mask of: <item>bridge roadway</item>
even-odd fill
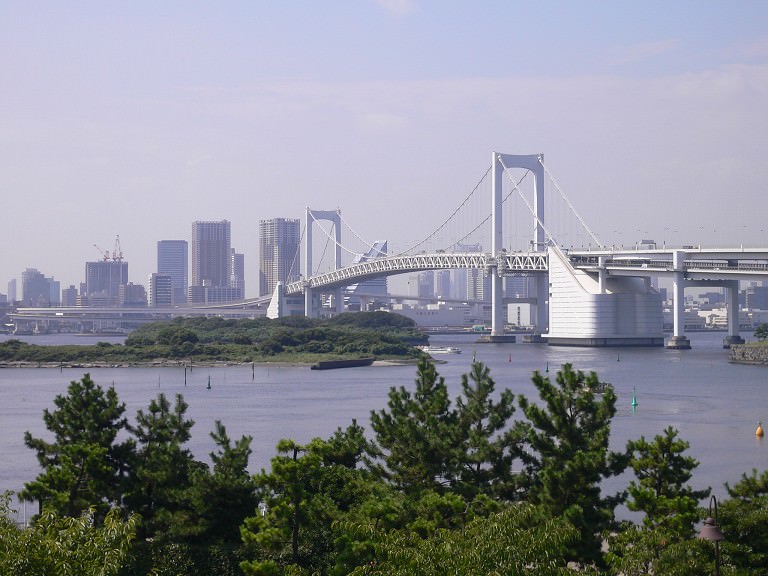
[[[567,253],[573,266],[588,272],[597,272],[601,269],[616,275],[639,276],[663,276],[683,272],[687,280],[702,280],[748,279],[757,276],[768,276],[768,248],[750,249],[681,249],[665,248],[649,250],[609,250],[571,251]],[[285,288],[285,295],[294,295],[304,292],[305,288],[331,289],[379,277],[418,271],[450,269],[479,269],[487,271],[496,270],[502,275],[517,273],[533,273],[546,272],[548,268],[547,252],[503,252],[499,259],[488,253],[439,253],[383,257],[314,276],[307,279],[290,283]],[[675,266],[673,257],[676,252],[683,255],[682,269]]]

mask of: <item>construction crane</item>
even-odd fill
[[[109,250],[105,250],[96,244],[92,244],[99,252],[102,256],[102,260],[106,262],[107,261],[111,260],[115,262],[121,262],[123,259],[123,255],[120,242],[119,235],[116,236],[113,252],[112,250],[111,255]]]
[[[120,242],[119,233],[116,237],[115,242],[114,249],[112,253],[112,260],[119,262],[123,260],[123,255]]]
[[[107,250],[105,250],[100,247],[96,244],[92,244],[99,252],[102,256],[102,260],[107,262],[110,258],[110,252]]]

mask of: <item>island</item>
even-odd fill
[[[363,359],[415,361],[421,353],[415,346],[427,344],[429,338],[417,329],[413,320],[394,313],[382,312],[343,313],[327,319],[312,319],[297,316],[278,319],[226,319],[219,317],[199,318],[180,318],[148,324],[130,333],[123,344],[98,343],[93,345],[40,346],[13,340],[0,343],[0,366],[81,366],[88,367],[144,365],[171,365],[229,363],[251,363],[314,364],[320,362]]]

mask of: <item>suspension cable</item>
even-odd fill
[[[464,206],[475,193],[491,171],[492,166],[490,166],[480,180],[469,194],[464,200],[443,223],[423,240],[412,246],[412,247],[397,254],[398,256],[410,253],[426,243],[440,232]]]
[[[373,257],[382,256],[387,256],[387,253],[377,248],[374,243],[371,243],[362,238],[348,223],[341,215],[341,213],[339,210],[338,214],[341,221],[359,241],[363,243],[370,251],[372,250],[376,252],[376,255]]]
[[[555,188],[566,203],[571,211],[576,217],[582,226],[599,247],[603,249],[603,245],[597,237],[590,229],[571,203],[562,191],[554,177],[547,168],[540,157],[537,159],[542,166],[546,174],[550,179],[555,187]]]
[[[486,216],[477,226],[458,240],[451,245],[454,246],[460,244],[490,220],[492,213]],[[527,170],[514,186],[512,190],[501,200],[503,205],[518,187],[527,176],[528,172]]]
[[[312,211],[309,211],[309,214],[313,221],[318,224],[318,226],[325,236],[332,242],[342,250],[351,255],[356,256],[358,255],[358,252],[350,250],[342,244],[336,241],[335,237],[330,236],[326,230],[320,225],[318,221],[312,213]]]

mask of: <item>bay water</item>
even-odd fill
[[[390,387],[413,388],[416,366],[376,366],[312,372],[307,366],[248,365],[218,366],[194,366],[185,373],[184,367],[46,368],[0,368],[0,490],[18,490],[40,472],[34,453],[23,444],[24,431],[52,440],[42,421],[43,409],[53,409],[56,394],[66,394],[68,384],[89,372],[96,383],[104,387],[113,386],[127,407],[126,415],[130,420],[162,391],[171,400],[180,393],[189,405],[187,416],[195,421],[189,447],[198,459],[207,461],[215,446],[209,435],[216,419],[222,421],[233,440],[245,434],[252,436],[251,471],[268,467],[278,440],[289,437],[302,444],[315,437],[326,438],[355,420],[370,432],[368,422],[370,411],[385,409]],[[612,383],[618,398],[618,412],[612,423],[611,446],[623,449],[627,441],[644,436],[649,440],[669,426],[679,429],[679,436],[691,444],[687,453],[701,462],[690,483],[696,489],[710,487],[718,498],[725,498],[724,482],[736,483],[744,472],[768,470],[768,451],[764,440],[754,436],[758,421],[768,422],[768,367],[731,364],[721,342],[726,333],[688,333],[693,349],[676,351],[659,348],[588,348],[554,347],[538,344],[479,344],[472,335],[432,335],[430,345],[460,347],[462,354],[437,355],[439,373],[444,376],[453,397],[461,393],[460,376],[469,371],[472,355],[489,366],[498,391],[507,388],[532,400],[538,398],[530,377],[535,369],[553,378],[564,362],[586,372],[595,370],[601,381]],[[106,337],[90,338],[56,335],[24,338],[42,344],[109,341]],[[604,489],[612,492],[625,488],[632,476],[626,475],[605,483]]]

